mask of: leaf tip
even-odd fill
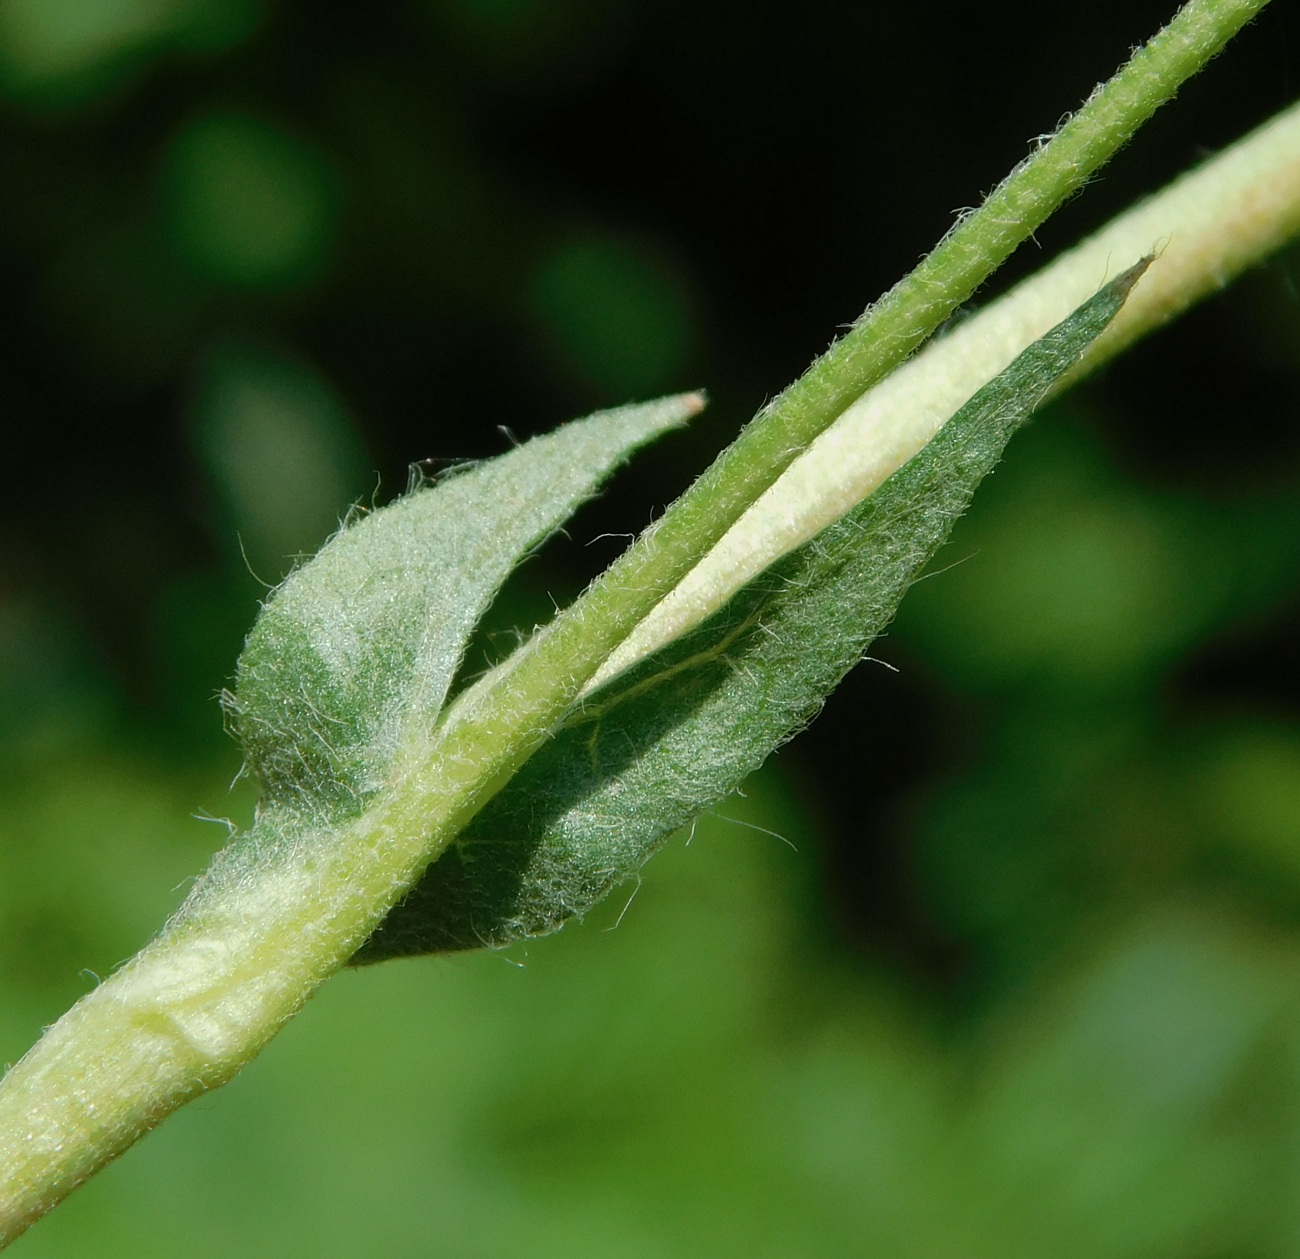
[[[704,410],[708,403],[708,398],[706,390],[700,389],[678,395],[675,400],[678,404],[683,425]]]
[[[587,418],[595,419],[601,416],[609,418],[621,417],[636,424],[645,426],[645,441],[655,434],[683,427],[704,409],[708,400],[704,390],[695,390],[666,396],[651,401],[630,403]]]
[[[1125,300],[1158,255],[1158,250],[1152,250],[1116,278],[1112,286],[1115,293],[1121,301]]]

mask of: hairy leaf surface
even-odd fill
[[[888,623],[906,590],[942,542],[1007,443],[1057,377],[1070,368],[1118,311],[1145,263],[1114,281],[1030,348],[972,398],[926,447],[858,507],[752,582],[709,620],[589,697],[555,738],[538,751],[434,864],[355,957],[360,964],[400,955],[495,945],[555,929],[571,916],[580,915],[640,867],[666,836],[725,795],[814,716],[820,704]]]
[[[457,470],[344,528],[313,559],[289,576],[268,600],[242,652],[232,709],[249,765],[264,787],[268,803],[334,822],[354,814],[381,784],[398,743],[413,729],[433,730],[469,636],[502,583],[531,548],[563,523],[609,472],[638,446],[690,417],[702,404],[696,394],[596,414],[524,444],[502,456]]]

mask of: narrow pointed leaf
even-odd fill
[[[1141,264],[1109,285],[1025,352],[974,397],[923,450],[853,511],[771,568],[705,623],[591,696],[560,733],[530,760],[428,871],[353,960],[363,963],[406,954],[496,945],[554,929],[587,909],[639,868],[666,836],[725,795],[814,716],[820,704],[891,619],[903,595],[967,506],[978,483],[995,466],[1007,441],[1059,375],[1069,369],[1114,316],[1146,264]]]
[[[593,415],[526,443],[502,456],[454,472],[343,529],[313,559],[292,574],[269,598],[241,653],[232,712],[250,767],[265,788],[266,803],[334,822],[359,811],[366,798],[381,786],[395,750],[413,731],[432,731],[468,638],[503,581],[535,544],[557,528],[631,450],[699,411],[699,395],[685,395]]]

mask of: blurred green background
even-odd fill
[[[1251,1259],[1300,1253],[1300,252],[1290,250],[1044,414],[1022,438],[888,635],[807,732],[588,922],[508,953],[410,961],[339,976],[236,1083],[178,1115],[18,1243],[28,1256],[370,1255],[1121,1256]],[[6,471],[0,526],[0,1061],[12,1061],[68,1004],[147,940],[226,832],[207,818],[247,819],[253,804],[216,704],[265,586],[326,537],[350,503],[400,492],[412,461],[480,457],[599,406],[705,384],[715,402],[691,430],[647,453],[513,583],[493,630],[545,618],[643,523],[849,320],[1172,11],[1172,1],[1000,6],[686,3],[682,0],[396,0],[372,6],[263,0],[0,0],[0,379]],[[1276,4],[1038,239],[1051,252],[1294,98],[1300,34],[1295,5]]]

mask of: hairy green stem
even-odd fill
[[[626,638],[593,680],[601,683],[705,619],[763,569],[819,532],[871,492],[916,453],[989,377],[1086,299],[1101,281],[1150,253],[1155,259],[1110,327],[1095,341],[1077,368],[1063,379],[1066,386],[1264,258],[1300,232],[1300,107],[1299,103],[1132,209],[924,349],[852,404],[753,505],[700,564]]]
[[[510,774],[533,750],[622,641],[687,574],[795,460],[861,395],[900,363],[954,311],[1060,205],[1082,187],[1180,85],[1213,57],[1267,0],[1192,0],[1067,122],[989,195],[980,209],[963,217],[919,266],[870,308],[851,330],[755,418],[732,445],[539,641],[534,651],[496,685],[489,702],[495,711],[512,713],[511,733],[504,741],[499,723],[469,719],[456,724],[438,755],[440,761],[473,766],[470,777],[492,765],[485,789],[465,779],[464,800],[447,818],[454,834],[489,796],[492,782]]]
[[[1194,0],[973,213],[960,221],[935,251],[768,408],[644,537],[519,659],[459,707],[434,738],[419,738],[397,759],[392,779],[363,815],[331,839],[238,885],[228,904],[177,915],[155,942],[56,1023],[0,1085],[0,1245],[5,1244],[169,1112],[235,1073],[355,949],[399,894],[551,731],[607,657],[811,442],[860,395],[915,349],[1060,203],[1079,189],[1146,119],[1263,7],[1265,0]]]
[[[775,481],[861,395],[905,359],[1064,201],[1077,192],[1165,101],[1263,7],[1266,0],[1192,0],[1108,82],[1098,87],[1075,115],[994,190],[979,209],[962,218],[924,261],[883,297],[847,333],[765,409],[674,504],[512,668],[457,713],[430,769],[445,791],[438,819],[450,839],[536,748],[615,651]]]

